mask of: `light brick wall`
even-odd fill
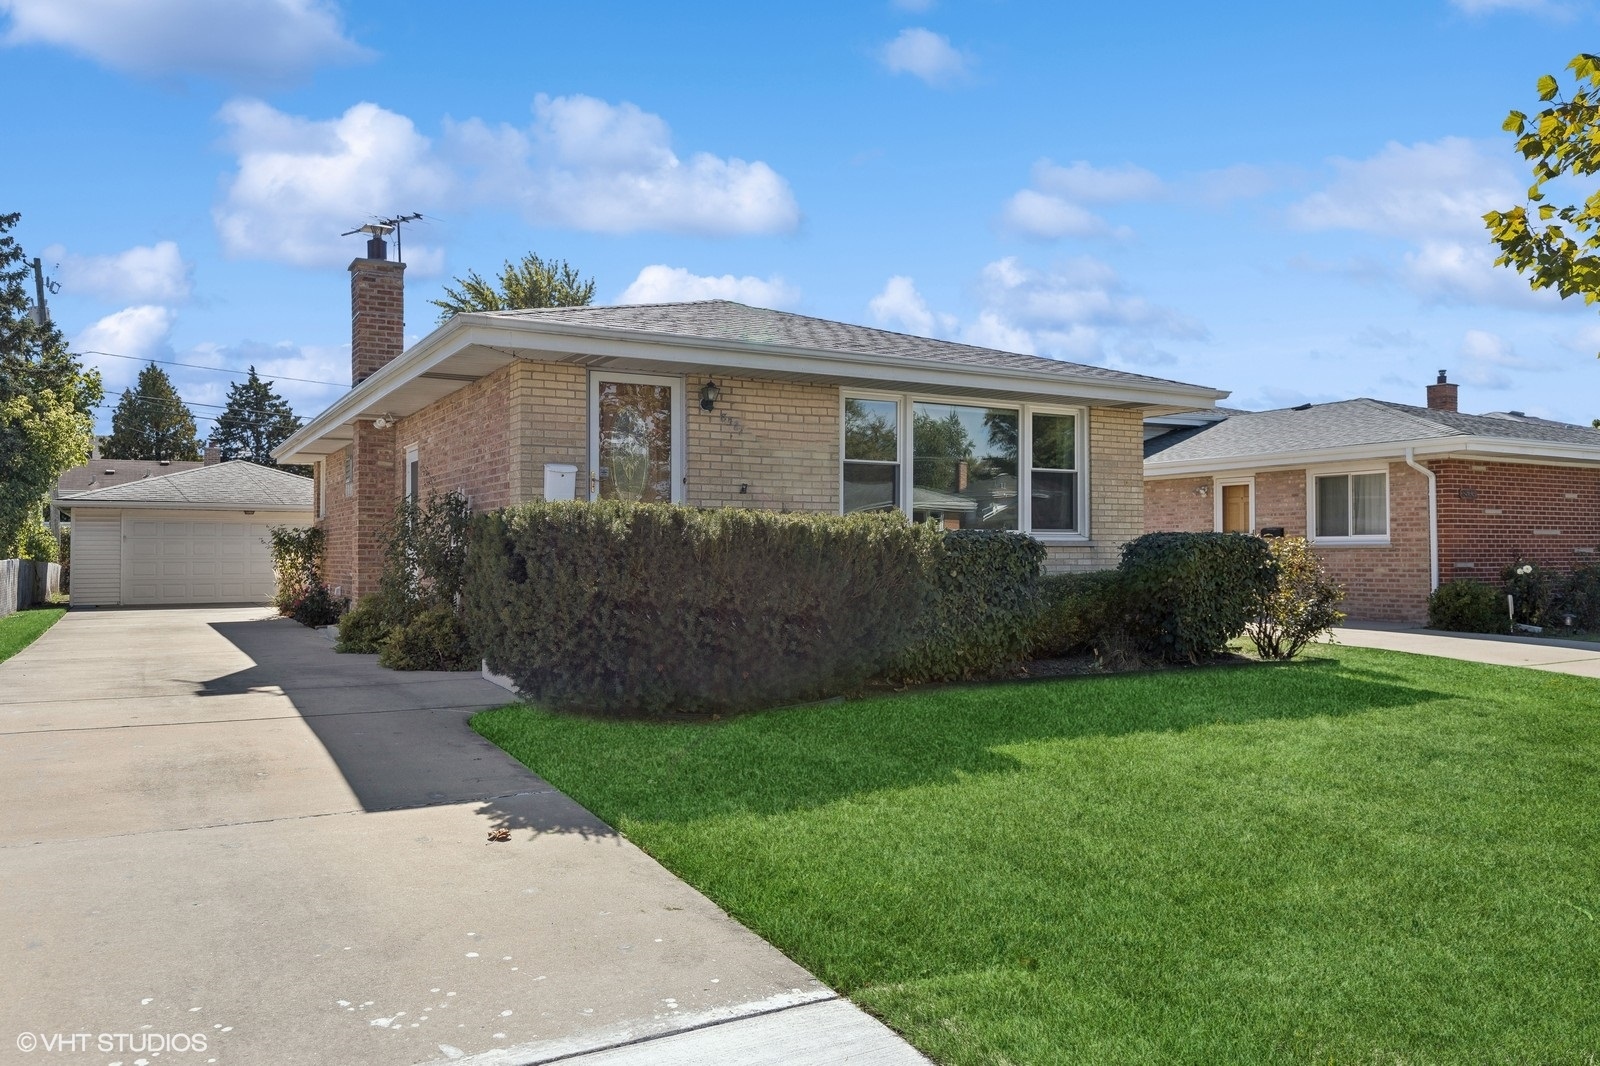
[[[351,596],[354,572],[355,499],[346,496],[344,471],[347,456],[352,454],[351,446],[326,456],[323,465],[326,481],[326,514],[316,524],[325,531],[323,580],[335,589],[338,595]]]
[[[725,378],[718,381],[722,393],[713,412],[704,412],[692,394],[688,402],[685,503],[706,507],[736,506],[782,511],[837,513],[840,506],[840,392],[839,387],[743,378]]]
[[[511,428],[508,477],[511,504],[542,499],[545,463],[563,463],[577,466],[576,497],[587,499],[589,471],[587,458],[589,401],[587,369],[580,366],[519,360],[511,365],[508,395]]]
[[[1476,462],[1449,458],[1426,463],[1435,472],[1439,491],[1440,581],[1467,578],[1498,584],[1501,570],[1519,556],[1560,572],[1596,562],[1600,538],[1600,470],[1511,463]]]
[[[1046,570],[1050,573],[1107,569],[1117,566],[1121,546],[1144,532],[1143,417],[1139,410],[1095,407],[1089,410],[1090,543],[1047,546]]]
[[[1144,516],[1144,532],[1210,532],[1214,530],[1215,518],[1212,477],[1205,477],[1146,480],[1144,488],[1145,509]]]
[[[419,471],[419,499],[425,501],[432,495],[453,492],[463,493],[477,512],[504,507],[511,502],[509,473],[511,461],[511,388],[514,369],[508,366],[456,391],[395,425],[391,507],[404,496],[405,456],[408,447],[417,447]]]

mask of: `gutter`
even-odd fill
[[[1428,486],[1428,518],[1431,584],[1430,592],[1438,590],[1440,583],[1438,526],[1436,480],[1434,472],[1415,461],[1414,448],[1407,446],[1404,458],[1407,465],[1425,476]]]

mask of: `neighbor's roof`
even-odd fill
[[[204,463],[195,461],[115,460],[97,458],[82,466],[72,468],[59,475],[55,496],[61,497],[200,467]]]
[[[977,367],[1008,368],[1064,377],[1086,378],[1110,382],[1131,382],[1182,385],[1173,380],[1039,356],[1026,355],[751,306],[725,300],[636,305],[571,307],[490,312],[489,317],[556,321],[641,333],[737,342],[754,346],[778,346],[816,351],[928,360]]]
[[[311,512],[313,502],[313,479],[239,460],[184,470],[57,499],[60,504],[72,507],[89,506],[158,507],[300,511]]]
[[[733,376],[940,395],[1137,407],[1149,412],[1198,408],[1228,395],[1225,391],[1140,374],[916,336],[717,300],[684,303],[463,313],[455,315],[309,421],[273,452],[279,462],[302,462],[337,451],[353,438],[356,421],[405,417],[518,359],[573,364],[591,369],[664,375]]]
[[[1504,452],[1532,456],[1575,457],[1600,459],[1600,430],[1506,413],[1475,415],[1429,409],[1365,398],[1325,404],[1236,414],[1210,425],[1177,431],[1148,440],[1145,447],[1147,473],[1160,473],[1166,468],[1345,451],[1400,454],[1407,445],[1432,454],[1454,451]]]

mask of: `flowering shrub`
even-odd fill
[[[1505,595],[1513,596],[1514,620],[1519,623],[1534,625],[1543,625],[1552,599],[1550,582],[1544,568],[1519,556],[1501,572]]]
[[[1328,577],[1320,561],[1304,537],[1279,537],[1268,542],[1278,570],[1277,587],[1262,597],[1256,617],[1245,628],[1263,658],[1287,660],[1298,654],[1306,644],[1343,622],[1346,616],[1338,608],[1344,597],[1344,588]]]

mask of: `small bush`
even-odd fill
[[[328,587],[319,580],[288,605],[287,615],[301,624],[314,628],[338,623],[348,607],[348,600],[334,597]]]
[[[964,530],[945,533],[934,542],[928,561],[931,594],[918,615],[905,651],[884,674],[896,680],[909,683],[978,678],[1027,657],[1034,646],[1039,608],[1039,584],[1046,549],[1032,538],[1019,533],[981,530]]]
[[[1337,608],[1344,597],[1344,588],[1329,579],[1320,561],[1303,537],[1279,537],[1268,542],[1278,572],[1277,585],[1260,603],[1256,616],[1245,629],[1263,658],[1287,660],[1298,654],[1306,644],[1344,621],[1346,615]]]
[[[464,601],[468,632],[492,668],[509,676],[528,696],[554,708],[624,715],[749,709],[833,695],[860,683],[900,654],[912,637],[912,623],[928,597],[927,566],[941,535],[937,529],[909,525],[900,515],[787,515],[741,509],[697,510],[680,506],[605,501],[594,503],[536,503],[478,517],[468,547]]]
[[[1150,533],[1124,544],[1119,567],[1122,605],[1127,634],[1134,646],[1144,655],[1169,662],[1199,662],[1221,651],[1255,617],[1259,603],[1276,589],[1277,568],[1266,542],[1251,535],[1224,533]]]
[[[1572,616],[1574,625],[1581,629],[1592,631],[1600,630],[1600,564],[1591,564],[1574,570],[1563,580],[1556,595],[1554,613]]]
[[[392,620],[403,624],[430,607],[441,606],[457,608],[465,580],[466,546],[472,514],[468,500],[457,492],[431,495],[426,502],[404,501],[387,529],[384,566],[380,578],[380,591]]]
[[[1041,579],[1038,611],[1033,637],[1032,656],[1036,658],[1055,658],[1083,652],[1101,643],[1107,634],[1121,625],[1115,609],[1119,599],[1119,574],[1113,570],[1049,575]]]
[[[339,635],[335,647],[337,652],[372,654],[379,653],[386,642],[394,625],[379,597],[373,596],[365,599],[348,610],[339,620]]]
[[[12,557],[40,562],[54,562],[58,560],[60,552],[58,540],[38,514],[32,514],[27,522],[19,532],[15,553],[5,557]]]
[[[1430,628],[1456,632],[1501,634],[1511,632],[1511,625],[1503,595],[1495,588],[1484,583],[1468,580],[1458,580],[1443,584],[1430,595],[1428,607],[1428,624]]]
[[[276,526],[269,529],[270,545],[275,570],[276,590],[273,603],[281,615],[290,615],[295,604],[300,601],[313,589],[322,585],[320,570],[325,549],[325,534],[321,527],[302,527]]]
[[[1543,625],[1552,602],[1552,587],[1546,570],[1535,563],[1519,556],[1501,571],[1504,595],[1512,595],[1516,622],[1532,625]]]
[[[420,612],[409,622],[392,630],[379,651],[379,664],[397,670],[466,670],[479,668],[480,660],[473,650],[463,621],[452,608],[440,605],[428,608]]]

